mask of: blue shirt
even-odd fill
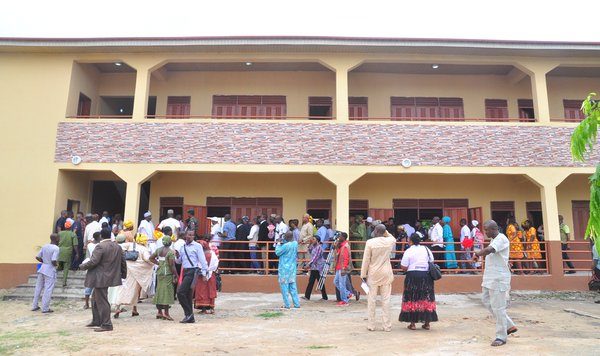
[[[325,242],[332,241],[333,241],[335,233],[335,232],[333,229],[329,228],[327,230],[327,235],[325,241],[322,241],[322,248],[324,251],[328,251],[330,246],[330,244]]]
[[[291,232],[293,232],[293,236],[295,241],[298,242],[300,238],[300,230],[297,228],[296,228]]]
[[[321,226],[317,231],[316,234],[320,239],[320,240],[322,243],[326,241],[327,241],[327,229],[325,226]]]
[[[196,268],[200,267],[204,276],[208,268],[206,257],[204,251],[202,247],[198,242],[193,241],[189,244],[184,244],[179,250],[179,258],[176,259],[176,262],[181,264],[184,269]]]
[[[226,232],[227,236],[222,238],[222,241],[228,241],[235,240],[236,231],[237,227],[236,226],[232,221],[231,219],[224,224],[223,229],[223,233],[225,234]]]

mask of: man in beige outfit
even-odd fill
[[[303,268],[307,262],[304,260],[310,260],[310,256],[308,253],[308,246],[311,244],[314,237],[314,229],[313,225],[310,221],[310,215],[304,213],[303,218],[303,224],[300,230],[298,245],[298,269]]]
[[[394,278],[390,260],[390,255],[396,242],[394,237],[387,232],[384,224],[375,225],[374,237],[366,242],[362,263],[361,274],[361,278],[369,285],[368,302],[368,324],[367,328],[370,332],[375,330],[376,299],[378,294],[381,295],[383,315],[383,331],[391,331],[390,308],[391,287]]]

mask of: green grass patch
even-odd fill
[[[257,315],[259,317],[267,319],[270,318],[275,318],[280,317],[284,315],[284,313],[279,311],[275,311],[277,312],[264,312]]]
[[[53,334],[52,333],[44,332],[40,333],[31,331],[14,331],[0,334],[0,354],[9,354],[19,350],[23,350],[29,348],[33,346],[35,341],[41,338],[47,337]]]
[[[335,348],[335,346],[329,345],[311,345],[306,347],[306,348],[312,350],[326,349],[330,349]]]

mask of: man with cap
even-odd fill
[[[152,222],[152,215],[150,211],[147,211],[144,215],[144,219],[140,223],[138,229],[138,233],[146,235],[148,239],[148,247],[151,253],[155,252],[156,246],[156,241],[154,235],[154,225]]]
[[[211,221],[211,243],[218,248],[220,247],[221,243],[221,230],[220,219],[217,217],[212,217],[208,219]]]
[[[159,223],[158,228],[161,230],[165,227],[167,226],[171,228],[172,233],[176,236],[178,235],[179,229],[180,226],[179,221],[174,218],[174,212],[172,209],[168,209],[167,212],[167,218],[163,220]]]
[[[367,217],[365,220],[365,224],[367,231],[367,239],[369,239],[372,237],[374,229],[373,220],[373,218],[371,217]]]
[[[188,215],[189,215],[185,222],[186,224],[186,228],[187,230],[191,230],[195,232],[197,237],[197,231],[199,227],[199,222],[197,218],[195,216],[195,212],[193,208],[191,208],[187,210]]]
[[[297,267],[303,269],[307,261],[309,261],[310,257],[308,253],[308,247],[312,242],[313,236],[314,234],[313,225],[311,222],[311,218],[309,214],[304,214],[302,222],[303,224],[301,227],[297,251],[298,249],[298,257]]]
[[[63,282],[62,286],[64,287],[67,285],[68,273],[71,266],[72,258],[75,254],[75,259],[79,260],[79,254],[77,249],[78,241],[76,234],[71,230],[72,223],[72,219],[67,219],[64,226],[65,230],[58,232],[59,240],[58,244],[59,248],[58,265],[58,270],[63,272]]]

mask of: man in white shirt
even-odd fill
[[[485,256],[485,266],[482,283],[482,302],[496,319],[496,339],[492,342],[491,346],[501,346],[506,344],[508,335],[517,331],[517,328],[506,312],[508,295],[510,290],[511,274],[508,263],[509,263],[510,242],[504,234],[500,233],[497,223],[492,220],[488,220],[484,225],[485,234],[491,239],[489,246],[474,253],[473,262],[479,257]]]
[[[36,255],[36,260],[41,263],[41,266],[37,273],[37,277],[35,291],[31,310],[34,311],[40,310],[39,304],[39,297],[42,296],[42,313],[49,313],[53,312],[50,308],[50,302],[56,279],[56,270],[58,263],[59,248],[58,246],[59,238],[58,234],[52,234],[50,237],[50,243],[43,246],[39,253]]]
[[[433,253],[436,265],[437,265],[441,268],[444,268],[444,263],[438,261],[445,259],[444,255],[443,232],[443,228],[439,222],[440,218],[436,216],[432,220],[432,226],[429,232],[429,236],[430,240],[433,244],[431,245],[431,249]]]
[[[156,246],[156,241],[154,237],[154,225],[152,222],[152,216],[150,211],[147,211],[144,215],[144,220],[141,221],[138,228],[138,233],[146,235],[148,239],[148,248],[150,249],[150,253],[154,253]]]
[[[211,221],[212,226],[211,229],[211,242],[214,246],[218,247],[220,246],[221,238],[220,233],[221,235],[222,231],[219,218],[215,217],[213,217],[208,219],[212,220]]]
[[[105,221],[110,227],[110,219],[108,211],[103,211],[102,216],[102,217],[99,222],[101,226]]]
[[[163,220],[159,223],[158,228],[162,230],[165,226],[169,226],[170,227],[172,232],[176,237],[179,232],[180,228],[180,222],[176,219],[174,217],[174,211],[170,208],[167,212],[167,218]]]
[[[275,221],[276,225],[275,226],[275,241],[277,241],[281,238],[283,238],[285,234],[289,231],[289,227],[287,226],[283,220],[282,216],[277,216],[275,217]]]
[[[460,263],[462,269],[467,269],[472,267],[470,262],[472,258],[472,247],[464,247],[463,242],[465,239],[470,240],[472,239],[471,235],[471,231],[469,227],[465,218],[462,218],[460,221],[461,230],[460,234],[460,238],[461,248],[464,251],[461,258],[464,261]]]
[[[84,233],[84,248],[87,249],[87,247],[88,241],[93,240],[93,233],[101,231],[101,225],[98,221],[98,215],[96,214],[87,214],[85,218],[86,218],[87,225],[86,225]]]

